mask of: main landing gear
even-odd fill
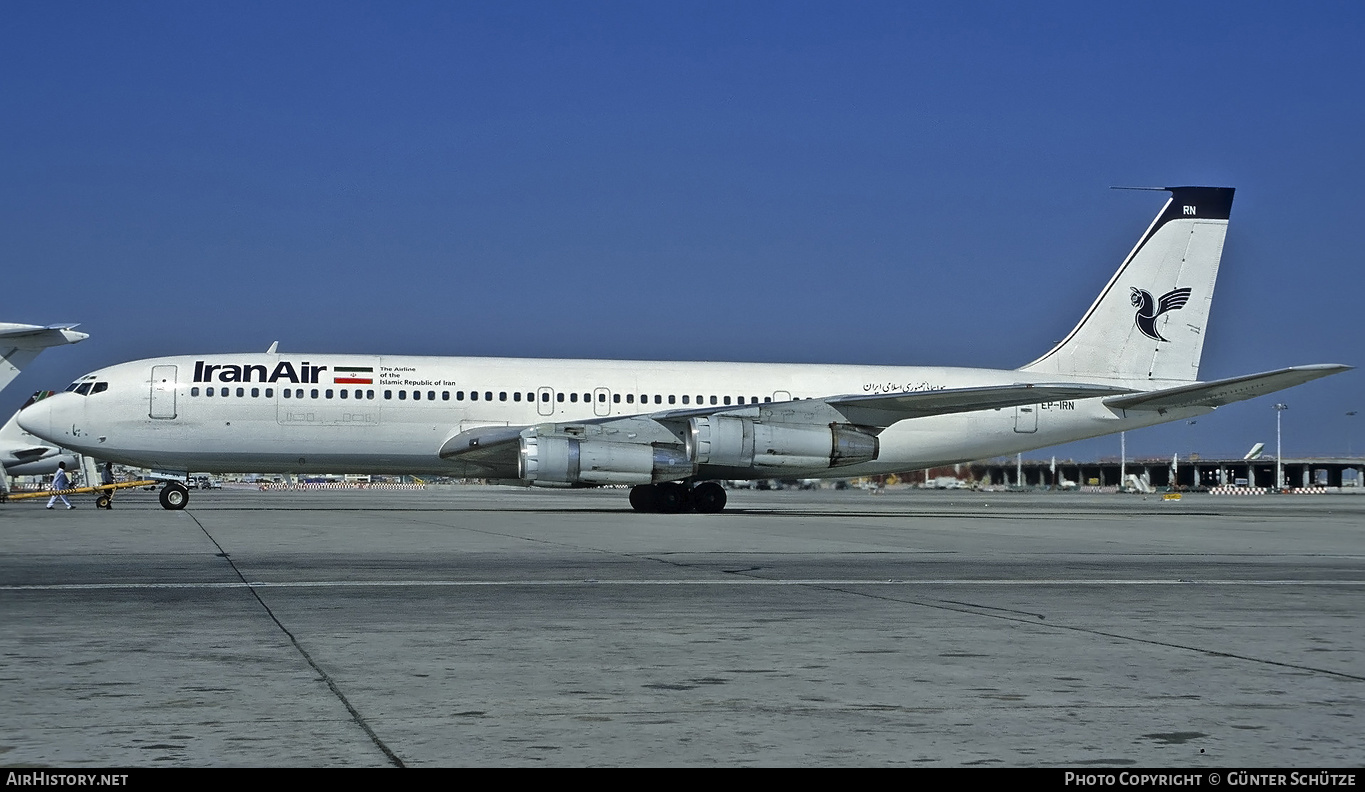
[[[693,487],[677,482],[659,483],[632,487],[629,498],[632,508],[638,512],[667,513],[679,513],[693,511],[700,513],[718,513],[725,508],[727,497],[724,488],[716,482],[704,482]]]
[[[179,510],[184,509],[189,499],[188,487],[178,482],[172,481],[166,484],[159,494],[159,500],[162,507],[168,510]]]

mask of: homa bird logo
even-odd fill
[[[1180,309],[1187,303],[1192,290],[1188,287],[1173,289],[1155,300],[1149,292],[1130,286],[1130,301],[1137,310],[1135,316],[1135,326],[1146,336],[1158,341],[1170,341],[1160,334],[1156,327],[1157,318],[1169,311]]]

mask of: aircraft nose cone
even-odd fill
[[[57,397],[53,397],[36,402],[26,407],[19,412],[17,419],[19,426],[28,432],[50,442],[56,442],[51,440],[52,430],[52,401]]]

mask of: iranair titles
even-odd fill
[[[202,360],[196,361],[193,378],[194,383],[213,382],[254,382],[269,383],[288,382],[294,384],[318,384],[321,372],[329,370],[327,366],[317,366],[303,360],[297,367],[289,361],[280,361],[268,374],[266,365],[209,364]]]

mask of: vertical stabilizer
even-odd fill
[[[1207,323],[1234,193],[1234,188],[1172,187],[1169,200],[1072,332],[1051,351],[1020,369],[1029,373],[1138,381],[1197,381]]]

